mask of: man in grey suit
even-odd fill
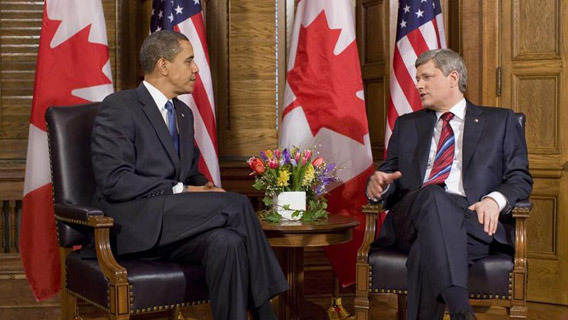
[[[398,117],[390,141],[386,160],[369,179],[366,192],[371,201],[385,201],[386,208],[390,209],[375,246],[393,246],[410,253],[407,261],[409,290],[408,301],[408,319],[442,319],[446,303],[452,319],[476,319],[468,300],[468,268],[476,261],[495,251],[511,254],[513,250],[513,226],[506,221],[513,204],[520,199],[527,199],[532,189],[532,179],[528,169],[527,147],[523,131],[512,110],[477,106],[464,99],[467,81],[467,72],[461,56],[448,48],[424,52],[416,61],[416,86],[424,109]]]
[[[143,83],[136,89],[118,92],[108,96],[102,103],[93,128],[92,141],[92,162],[97,185],[95,204],[116,221],[116,252],[120,255],[201,263],[204,267],[214,319],[247,319],[247,309],[251,310],[256,319],[276,319],[269,302],[270,298],[286,290],[288,285],[251,205],[245,196],[225,192],[208,181],[198,170],[199,151],[194,144],[193,114],[185,104],[176,98],[180,94],[191,93],[199,70],[194,61],[193,49],[188,39],[180,33],[169,31],[159,31],[149,36],[142,45],[139,57],[145,74]]]

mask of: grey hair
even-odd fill
[[[455,70],[459,75],[459,88],[460,92],[465,93],[467,86],[467,70],[462,57],[457,53],[450,49],[437,49],[424,52],[417,59],[415,63],[416,68],[432,60],[437,68],[441,70],[445,77]]]
[[[144,74],[150,74],[154,69],[156,64],[161,57],[171,62],[177,54],[181,51],[180,41],[189,41],[185,35],[177,32],[166,30],[162,30],[153,33],[146,38],[143,42],[140,51],[140,61]]]

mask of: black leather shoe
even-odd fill
[[[468,310],[460,310],[460,311],[453,313],[450,314],[450,319],[453,320],[477,320],[475,314]]]

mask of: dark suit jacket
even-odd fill
[[[163,118],[150,94],[142,83],[137,89],[118,92],[110,95],[103,101],[93,127],[92,142],[92,164],[97,186],[97,190],[94,203],[115,220],[119,235],[117,239],[117,253],[122,254],[147,250],[156,244],[161,228],[165,195],[171,195],[173,186],[179,182],[189,185],[204,185],[208,181],[197,169],[199,151],[194,145],[194,119],[191,110],[181,101],[173,98],[180,140],[180,156],[175,150],[172,139]]]
[[[503,213],[509,212],[513,204],[519,200],[528,198],[532,188],[532,179],[528,167],[527,149],[524,132],[512,111],[507,109],[475,106],[467,100],[463,137],[463,163],[462,167],[463,185],[467,200],[470,205],[478,201],[484,196],[494,191],[500,191],[508,201]],[[379,168],[380,171],[388,172],[401,171],[402,177],[393,184],[384,196],[386,208],[390,208],[409,192],[421,187],[424,179],[433,131],[436,120],[435,111],[425,109],[404,115],[397,119],[389,144],[387,158]],[[500,242],[512,244],[514,227],[501,225],[495,238]],[[394,239],[390,233],[387,243]]]

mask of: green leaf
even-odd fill
[[[266,196],[263,199],[263,204],[267,207],[272,207],[273,205],[273,201],[272,197]]]
[[[264,190],[265,188],[265,184],[261,181],[262,180],[257,178],[254,183],[253,186],[256,190]]]
[[[270,222],[279,223],[281,219],[281,215],[276,212],[272,211],[271,212],[271,213],[265,216],[265,220]]]

